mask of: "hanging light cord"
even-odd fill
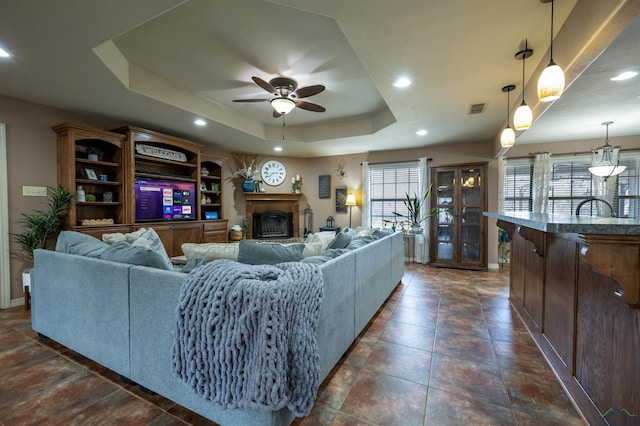
[[[524,105],[525,103],[525,63],[527,55],[528,47],[528,39],[525,39],[525,48],[523,52],[523,56],[522,60],[523,64],[522,69],[522,80],[523,84],[522,91],[522,101]]]
[[[551,38],[550,49],[550,64],[555,64],[553,60],[553,35],[554,7],[554,0],[552,0],[551,3],[551,35],[550,40]]]
[[[285,114],[283,114],[282,117],[283,121],[282,134],[282,139],[284,142],[285,138]]]

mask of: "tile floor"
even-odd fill
[[[508,272],[477,272],[431,268],[414,264],[407,266],[402,282],[320,388],[314,409],[308,417],[295,420],[296,425],[579,425],[584,424],[517,316],[510,308],[508,301]],[[41,339],[30,328],[30,315],[21,308],[0,311],[0,425],[212,425],[209,421],[157,395],[150,395],[123,381],[118,375],[47,339]]]

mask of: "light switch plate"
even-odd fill
[[[23,196],[45,196],[45,198],[48,194],[47,191],[47,187],[43,186],[23,186]]]

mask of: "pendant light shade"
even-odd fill
[[[526,104],[524,95],[525,89],[525,60],[533,54],[533,50],[528,48],[528,41],[525,39],[525,49],[520,51],[515,54],[515,58],[522,61],[522,102],[514,114],[514,126],[516,131],[529,129],[532,126],[533,116],[531,108]]]
[[[554,0],[539,0],[543,3],[547,3],[551,2],[551,30],[550,53],[550,60],[549,64],[541,74],[538,81],[537,88],[538,99],[543,102],[549,102],[560,98],[564,90],[565,82],[565,77],[562,68],[555,63],[553,59],[553,28],[554,6]]]
[[[508,97],[507,106],[507,124],[506,128],[502,131],[500,140],[501,146],[505,148],[514,146],[515,141],[515,134],[514,130],[510,127],[509,122],[509,110],[510,106],[509,97],[510,92],[515,89],[515,85],[507,85],[502,88],[502,91],[507,93]]]
[[[588,168],[589,172],[594,175],[604,177],[606,181],[608,177],[617,175],[623,172],[627,167],[618,165],[618,160],[614,163],[611,158],[612,149],[608,139],[608,129],[609,125],[614,123],[612,121],[608,121],[601,124],[606,126],[606,137],[604,146],[600,148],[602,151],[602,157],[600,161],[597,165]]]

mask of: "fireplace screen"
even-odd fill
[[[287,238],[293,237],[293,213],[289,213],[274,211],[273,212],[253,213],[252,221],[253,235],[254,239]]]

